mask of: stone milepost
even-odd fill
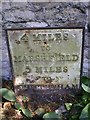
[[[15,85],[62,85],[64,89],[68,85],[70,88],[75,87],[79,88],[80,84],[80,78],[82,50],[83,28],[73,29],[64,29],[54,28],[56,29],[50,28],[44,28],[46,29],[39,28],[33,29],[11,30],[7,30],[8,38],[10,53],[12,58],[12,62],[14,73]]]

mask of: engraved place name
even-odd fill
[[[59,53],[49,54],[49,55],[44,53],[40,55],[33,55],[29,56],[31,55],[27,56],[23,56],[25,55],[19,56],[13,56],[14,58],[14,62],[18,63],[21,62],[27,62],[25,63],[30,62],[36,62],[34,61],[39,62],[45,61],[44,62],[46,61],[49,62],[52,62],[53,59],[53,57],[56,62],[65,61],[77,61],[79,58],[79,56],[74,54],[70,55],[67,55]]]
[[[50,84],[52,85],[48,84],[50,85],[36,85],[38,86],[34,85],[29,85],[31,84],[23,85],[25,84],[21,85],[18,85],[14,87],[18,90],[16,91],[26,90],[30,89],[35,88],[38,90],[39,89],[45,90],[58,88],[58,90],[64,90],[62,89],[66,90],[65,89],[67,90],[72,88],[73,89],[78,89],[78,84],[74,85],[74,84],[64,86],[63,84],[56,85]]]

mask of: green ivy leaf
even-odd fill
[[[21,110],[21,108],[22,108],[20,103],[15,102],[14,106],[15,106],[16,109]]]
[[[90,93],[90,87],[89,87],[82,83],[82,86],[83,90],[89,93]]]
[[[40,116],[44,115],[45,111],[46,110],[42,108],[38,108],[35,112],[38,116]]]
[[[27,109],[23,108],[21,108],[22,112],[26,117],[31,118],[32,116],[31,112]]]
[[[57,114],[55,112],[52,112],[44,114],[43,119],[46,120],[61,120],[61,117]]]
[[[78,103],[73,105],[75,106],[73,107],[78,107],[82,108],[84,106],[82,104]]]
[[[86,104],[87,104],[89,100],[87,99],[89,98],[88,94],[84,94],[82,97],[83,103]]]
[[[90,103],[88,103],[83,109],[79,118],[81,120],[90,120]]]
[[[78,119],[79,115],[75,115],[71,116],[71,119],[69,120],[80,120]]]
[[[90,78],[89,78],[85,76],[84,75],[81,79],[82,83],[88,86],[90,86]]]
[[[27,96],[23,96],[22,100],[25,101],[28,99]]]
[[[66,108],[67,110],[71,110],[72,104],[73,103],[65,103]]]
[[[15,93],[13,91],[6,88],[1,88],[0,90],[0,94],[3,95],[1,96],[7,100],[12,101],[16,101]]]

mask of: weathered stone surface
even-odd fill
[[[71,4],[65,3],[67,4],[63,3],[60,3],[60,7],[58,3],[58,6],[53,4],[53,7],[51,3],[51,7],[50,4],[46,6],[44,6],[42,10],[35,13],[37,21],[38,20],[46,20],[49,25],[53,24],[53,26],[60,26],[64,25],[63,26],[69,23],[71,24],[72,23],[77,23],[75,22],[79,23],[77,26],[80,24],[84,26],[85,25],[85,21],[86,15],[84,12],[86,11],[82,12],[78,7],[76,8],[75,8],[71,6],[69,5]],[[78,21],[79,19],[80,17],[80,21]]]
[[[11,8],[11,3],[9,2],[2,2],[2,8],[5,12],[5,10],[10,10]]]
[[[27,21],[34,19],[34,13],[31,11],[25,11],[27,10],[24,11],[20,10],[16,9],[18,10],[6,11],[4,14],[4,19],[7,21],[14,21],[12,22],[24,21],[22,20],[26,21],[29,20]]]
[[[2,79],[8,80],[12,80],[12,76],[10,71],[12,70],[9,68],[5,68],[3,69],[2,70]],[[8,61],[7,64],[9,64]]]
[[[90,21],[88,24],[88,32],[90,32]]]
[[[56,3],[51,2],[47,3],[43,2],[44,3],[28,2],[12,2],[8,1],[10,2],[3,2],[2,5],[2,13],[0,13],[0,17],[2,14],[3,26],[2,24],[3,28],[13,28],[38,27],[61,27],[59,26],[63,27],[82,26],[86,26],[87,23],[89,23],[90,15],[89,15],[87,16],[86,10],[89,9],[88,15],[89,14],[90,14],[90,6],[88,2],[56,2]],[[8,56],[7,51],[6,40],[4,30],[2,36],[2,41],[3,57],[2,61],[5,61],[5,63],[3,63],[4,68],[3,69],[3,76],[6,78],[11,78],[11,74],[10,69],[9,64],[10,65]],[[84,65],[83,73],[89,74],[90,73],[89,68],[90,64],[89,63],[90,59],[89,55],[90,41],[90,36],[88,32],[89,32],[89,24],[88,27],[88,31],[86,31],[85,36],[86,34],[85,41],[85,51],[84,58],[85,56]],[[8,65],[6,65],[7,63]]]
[[[3,50],[2,51],[2,55],[3,63],[5,61],[9,61],[8,58],[9,60],[8,51],[9,50],[5,49]]]

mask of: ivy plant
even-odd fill
[[[13,102],[14,105],[16,109],[20,110],[26,117],[32,117],[32,116],[31,112],[27,109],[20,105],[21,104],[17,102],[15,93],[13,91],[6,88],[1,88],[0,90],[0,94],[1,94],[3,98],[11,102]]]

